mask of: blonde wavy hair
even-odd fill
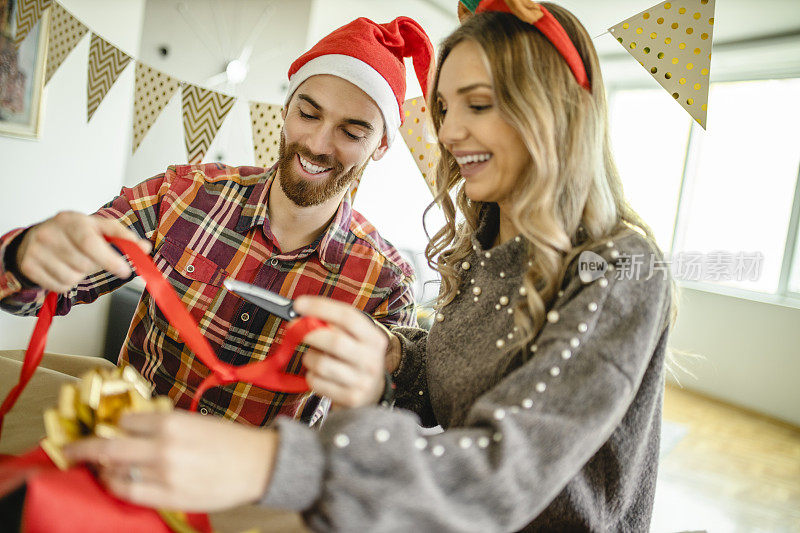
[[[516,187],[509,218],[530,244],[530,267],[523,278],[527,296],[516,306],[515,321],[521,332],[517,345],[528,344],[544,324],[546,311],[557,295],[571,261],[582,252],[636,231],[656,246],[652,230],[624,199],[622,183],[611,152],[606,97],[597,55],[588,32],[572,13],[556,4],[542,3],[564,28],[583,60],[591,86],[591,93],[577,84],[570,69],[552,44],[534,27],[507,13],[483,13],[469,17],[442,44],[428,103],[437,134],[444,118],[436,98],[441,67],[455,46],[467,39],[476,42],[485,54],[485,63],[493,79],[496,104],[507,122],[516,129],[528,150],[532,162]],[[466,196],[459,168],[454,158],[440,142],[441,157],[438,163],[435,200],[427,209],[439,204],[447,222],[431,239],[425,251],[428,262],[440,275],[442,284],[437,303],[439,309],[454,299],[459,285],[458,265],[471,251],[471,238],[488,203],[472,201]],[[673,281],[672,322],[677,308]],[[456,223],[457,210],[463,214],[464,222]]]

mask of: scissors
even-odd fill
[[[229,278],[226,278],[223,283],[226,289],[246,300],[253,303],[266,310],[270,313],[288,321],[298,318],[299,314],[293,309],[293,301],[278,294],[254,285]]]

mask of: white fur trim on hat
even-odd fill
[[[337,76],[357,86],[373,99],[380,109],[386,125],[387,144],[391,144],[401,124],[400,110],[394,93],[389,83],[370,65],[354,57],[341,54],[329,54],[314,58],[301,67],[290,79],[286,101],[286,105],[300,84],[312,76],[326,74]]]

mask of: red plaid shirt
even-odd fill
[[[264,359],[274,351],[287,323],[222,288],[226,276],[252,283],[291,298],[304,294],[322,295],[351,304],[385,325],[415,325],[412,268],[363,216],[352,210],[347,194],[329,227],[313,244],[287,253],[281,252],[270,229],[266,200],[276,171],[252,167],[233,168],[218,164],[170,166],[167,171],[132,188],[123,188],[120,195],[95,213],[99,216],[117,219],[153,244],[155,264],[172,285],[223,362],[240,365]],[[209,371],[188,349],[145,290],[138,305],[118,361],[130,363],[154,384],[157,394],[168,394],[179,407],[188,408],[193,392]],[[267,425],[278,413],[307,420],[320,401],[310,393],[297,395],[273,392],[242,383],[209,390],[200,402],[201,410],[253,425]],[[44,299],[44,290],[23,287],[11,272],[4,270],[5,260],[0,267],[0,307],[17,315],[36,314]],[[88,303],[129,281],[99,271],[59,298],[57,314],[66,314],[75,303]],[[290,372],[300,373],[303,347],[296,352],[288,368]],[[5,258],[5,249],[21,228],[0,238],[0,257]]]

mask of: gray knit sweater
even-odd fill
[[[264,505],[304,511],[307,522],[314,530],[357,531],[648,531],[655,488],[671,288],[663,273],[650,270],[664,258],[636,232],[594,250],[615,268],[594,281],[583,282],[577,274],[577,260],[570,267],[561,294],[549,310],[547,322],[532,343],[521,350],[508,349],[514,343],[514,317],[508,311],[519,298],[527,257],[525,241],[514,239],[487,251],[497,232],[496,216],[488,215],[476,234],[473,253],[463,263],[460,295],[442,310],[430,332],[405,327],[394,330],[401,338],[404,358],[396,374],[399,407],[392,411],[374,407],[332,413],[319,433],[289,419],[279,419],[280,445],[270,486],[262,501]],[[444,433],[422,435],[419,426],[442,425]],[[625,264],[640,264],[639,276]]]

